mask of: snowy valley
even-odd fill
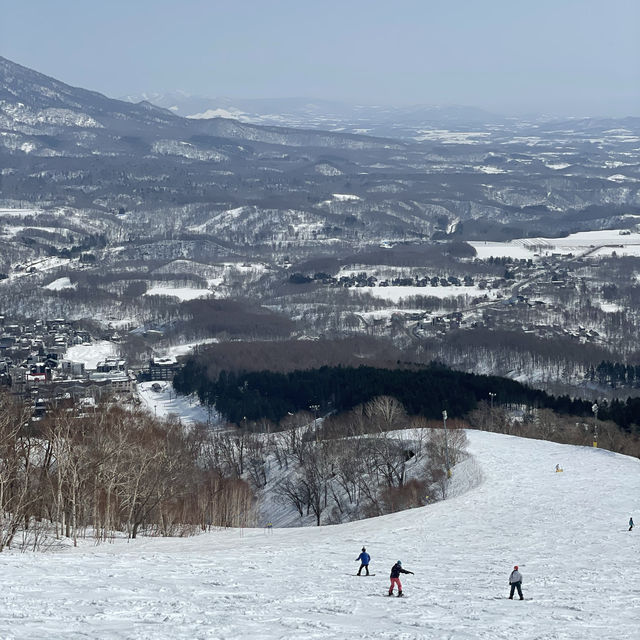
[[[637,39],[619,36],[634,20],[606,5],[617,21],[609,39],[598,2],[576,15],[561,4],[497,12],[471,2],[462,14],[453,4],[412,2],[410,9],[377,5],[299,3],[287,13],[261,3],[148,3],[139,1],[123,12],[109,4],[70,15],[43,2],[15,33],[30,33],[1,54],[29,47],[16,59],[36,61],[46,43],[47,69],[84,79],[79,66],[91,67],[91,82],[129,96],[122,100],[64,82],[0,56],[0,555],[4,587],[0,593],[0,640],[356,639],[419,640],[622,640],[640,637],[640,579],[637,572],[640,466],[640,116],[619,116],[634,99],[621,80]],[[142,93],[141,82],[176,82],[173,72],[212,93],[235,87],[276,98],[205,98],[183,91]],[[450,98],[484,94],[483,105],[522,103],[510,116],[454,104]],[[343,96],[376,92],[386,103],[329,99],[348,69],[353,77]],[[602,104],[601,116],[534,115],[534,105],[552,104],[562,91],[551,114],[581,113]],[[509,600],[509,578],[515,566],[524,575],[522,599]],[[287,85],[321,98],[283,98],[288,66],[300,64]],[[402,597],[389,593],[389,572],[402,560]],[[371,576],[356,576],[363,549],[371,554]],[[616,38],[627,50],[604,64]],[[440,105],[402,102],[441,95]],[[568,35],[577,26],[582,40],[574,47]],[[74,59],[55,63],[58,48]],[[51,24],[36,30],[36,14]],[[597,23],[597,38],[582,27]]]

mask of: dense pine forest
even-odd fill
[[[479,402],[491,398],[495,404],[550,409],[558,413],[583,417],[593,417],[593,402],[565,395],[555,396],[506,378],[465,373],[434,363],[419,369],[388,369],[369,367],[327,367],[283,373],[267,371],[237,373],[224,371],[214,380],[208,376],[206,364],[193,358],[188,360],[174,380],[175,389],[185,394],[196,393],[202,402],[214,406],[226,420],[237,424],[264,419],[277,422],[288,414],[312,408],[324,414],[347,411],[378,396],[392,396],[403,404],[409,414],[439,419],[444,409],[452,419],[462,417],[475,409]],[[626,432],[638,432],[640,423],[640,398],[630,398],[625,402],[615,400],[598,406],[598,420],[612,420]]]

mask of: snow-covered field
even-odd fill
[[[339,638],[495,640],[618,640],[638,637],[640,614],[639,531],[627,532],[627,520],[640,507],[640,461],[597,449],[569,446],[481,432],[469,432],[471,450],[484,470],[484,483],[464,495],[423,508],[353,523],[320,528],[218,531],[187,539],[145,539],[38,554],[3,553],[3,588],[0,594],[0,637],[7,639],[56,638],[180,639],[185,638],[335,639]],[[406,599],[386,598],[389,568],[398,559],[416,575],[402,576]],[[524,601],[509,601],[507,580],[514,563],[519,565],[524,576]],[[356,558],[363,543],[371,554],[374,577],[356,578]],[[565,472],[554,473],[557,462]]]
[[[109,358],[117,357],[118,353],[118,347],[115,343],[105,340],[101,340],[88,344],[75,345],[68,348],[65,354],[65,359],[77,362],[84,362],[86,370],[95,370],[98,363]]]
[[[490,298],[496,298],[499,290],[481,289],[477,285],[469,286],[451,286],[424,287],[410,286],[366,287],[360,287],[351,289],[352,291],[364,293],[368,293],[376,297],[397,302],[403,299],[415,296],[445,298],[449,298],[461,296],[468,296],[472,298],[478,297],[486,295]]]
[[[533,250],[514,242],[470,241],[467,243],[476,248],[477,258],[482,259],[486,259],[492,257],[510,257],[514,259],[531,259],[535,256]]]
[[[516,259],[536,259],[542,256],[554,253],[561,254],[588,255],[592,257],[601,257],[610,256],[615,251],[617,255],[640,255],[640,233],[623,229],[589,231],[576,233],[560,238],[551,238],[543,237],[514,239],[508,242],[488,242],[472,241],[468,242],[476,249],[478,259],[485,259],[491,257],[510,257]]]

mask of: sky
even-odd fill
[[[75,86],[99,91],[111,97],[182,90],[194,95],[245,98],[309,97],[369,104],[424,104],[476,106],[504,114],[542,113],[552,115],[640,115],[640,2],[636,0],[185,0],[56,0],[0,0],[0,55]]]

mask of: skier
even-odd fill
[[[630,517],[629,522],[629,527],[628,531],[632,531],[634,524],[633,519],[634,518]]]
[[[397,597],[403,597],[402,585],[399,578],[400,573],[409,574],[415,575],[410,571],[406,570],[402,568],[402,564],[399,559],[393,566],[391,570],[390,578],[391,582],[388,594],[389,596],[393,596],[393,590],[395,585],[397,585],[398,589]]]
[[[522,574],[519,572],[517,564],[511,573],[509,578],[510,590],[510,594],[509,599],[513,599],[514,591],[517,589],[520,599],[520,600],[524,600],[523,596],[521,586],[523,579]]]
[[[363,568],[365,569],[367,576],[370,576],[368,567],[370,560],[370,555],[366,552],[366,548],[362,546],[362,551],[356,560],[361,562],[361,565],[358,571],[357,575],[360,576]]]

